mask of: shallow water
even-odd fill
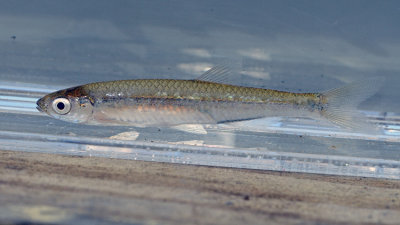
[[[334,4],[305,1],[281,2],[255,2],[251,5],[232,1],[221,2],[207,1],[188,3],[184,1],[164,2],[86,1],[79,4],[68,2],[54,4],[41,0],[33,7],[30,1],[20,1],[19,7],[8,2],[0,3],[0,143],[1,149],[77,155],[109,157],[178,163],[345,175],[380,177],[400,179],[400,107],[398,87],[400,83],[399,72],[400,49],[397,4],[387,1],[384,5],[373,2],[355,4],[351,6],[339,1]],[[379,135],[348,132],[307,119],[287,118],[272,118],[229,124],[187,127],[179,129],[165,128],[142,128],[87,126],[58,121],[37,112],[35,103],[38,98],[52,91],[90,82],[120,79],[151,78],[166,78],[189,79],[195,78],[211,66],[222,63],[231,65],[233,74],[227,83],[302,92],[326,90],[368,77],[380,76],[386,83],[376,95],[361,104],[360,109],[371,121],[378,123],[385,132]]]

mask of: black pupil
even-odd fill
[[[57,102],[57,107],[59,110],[63,110],[65,108],[65,104],[61,102],[59,102],[58,104]]]

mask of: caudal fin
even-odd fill
[[[376,77],[372,78],[368,78],[358,82],[351,83],[342,87],[330,90],[323,93],[324,99],[326,99],[326,106],[322,112],[322,115],[335,124],[340,125],[338,126],[351,130],[355,130],[370,133],[378,133],[379,131],[377,126],[368,122],[364,115],[357,111],[357,106],[362,102],[375,94],[381,87],[384,80],[381,78]]]

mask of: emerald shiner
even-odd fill
[[[375,78],[349,84],[345,86],[320,93],[296,93],[267,89],[229,85],[221,82],[228,72],[227,68],[220,66],[215,66],[197,79],[191,80],[159,79],[120,80],[114,81],[91,83],[58,91],[47,95],[37,101],[38,110],[44,112],[53,117],[65,121],[95,125],[121,125],[142,127],[147,126],[172,126],[184,124],[212,124],[248,120],[266,117],[282,116],[289,117],[304,117],[327,120],[345,129],[360,129],[367,130],[374,129],[374,125],[368,124],[361,114],[357,112],[356,108],[359,103],[371,96],[379,89],[380,79]]]

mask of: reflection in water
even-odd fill
[[[13,211],[15,211],[22,217],[34,222],[35,223],[43,223],[56,224],[66,220],[70,218],[70,217],[66,211],[60,208],[52,206],[42,205],[34,205],[32,206],[17,206],[13,207]]]
[[[211,56],[210,52],[209,51],[205,49],[195,48],[186,48],[182,50],[182,52],[188,55],[194,56],[202,58],[210,58]]]
[[[265,61],[271,61],[271,55],[265,52],[265,50],[260,48],[253,48],[251,49],[244,50],[240,50],[238,51],[239,55],[240,55],[244,57],[248,57],[256,60]]]
[[[124,132],[114,135],[110,137],[109,138],[109,139],[120,140],[129,140],[133,141],[137,139],[139,135],[139,132],[134,131],[130,131],[128,132]]]
[[[177,65],[177,68],[186,73],[200,75],[205,72],[212,68],[213,65],[209,63],[181,63]]]
[[[183,163],[199,165],[259,169],[264,170],[274,170],[359,176],[394,178],[399,179],[399,142],[390,142],[390,140],[368,140],[361,136],[359,140],[354,140],[345,136],[341,137],[319,136],[307,134],[295,135],[285,131],[281,133],[232,130],[225,127],[218,129],[210,127],[207,135],[203,139],[199,134],[198,139],[192,135],[183,135],[178,132],[173,133],[170,129],[165,135],[161,132],[157,134],[154,141],[148,141],[138,140],[132,141],[93,137],[79,136],[74,137],[62,135],[13,132],[0,132],[0,142],[3,150],[38,152],[53,154],[64,154],[78,156],[89,156],[163,162]],[[331,141],[330,145],[336,147],[334,151],[320,144],[329,143],[327,139]],[[169,137],[177,137],[175,144],[168,143]],[[377,168],[375,171],[370,171],[371,166]],[[147,134],[141,131],[141,135]],[[154,131],[150,135],[154,135]]]
[[[189,140],[185,141],[171,142],[167,142],[170,144],[181,144],[195,146],[204,146],[204,140]]]
[[[271,78],[270,75],[270,73],[263,70],[265,69],[261,68],[255,67],[253,68],[247,68],[246,71],[242,71],[241,74],[250,76],[255,78],[259,78],[267,80]]]
[[[174,126],[173,128],[178,130],[190,133],[197,134],[207,134],[207,132],[202,124],[181,124],[183,125]]]
[[[91,154],[93,154],[92,151],[95,152],[102,152],[110,154],[117,153],[133,153],[134,151],[135,150],[131,148],[117,147],[104,146],[92,145],[83,145],[83,146],[82,150],[86,151]]]

